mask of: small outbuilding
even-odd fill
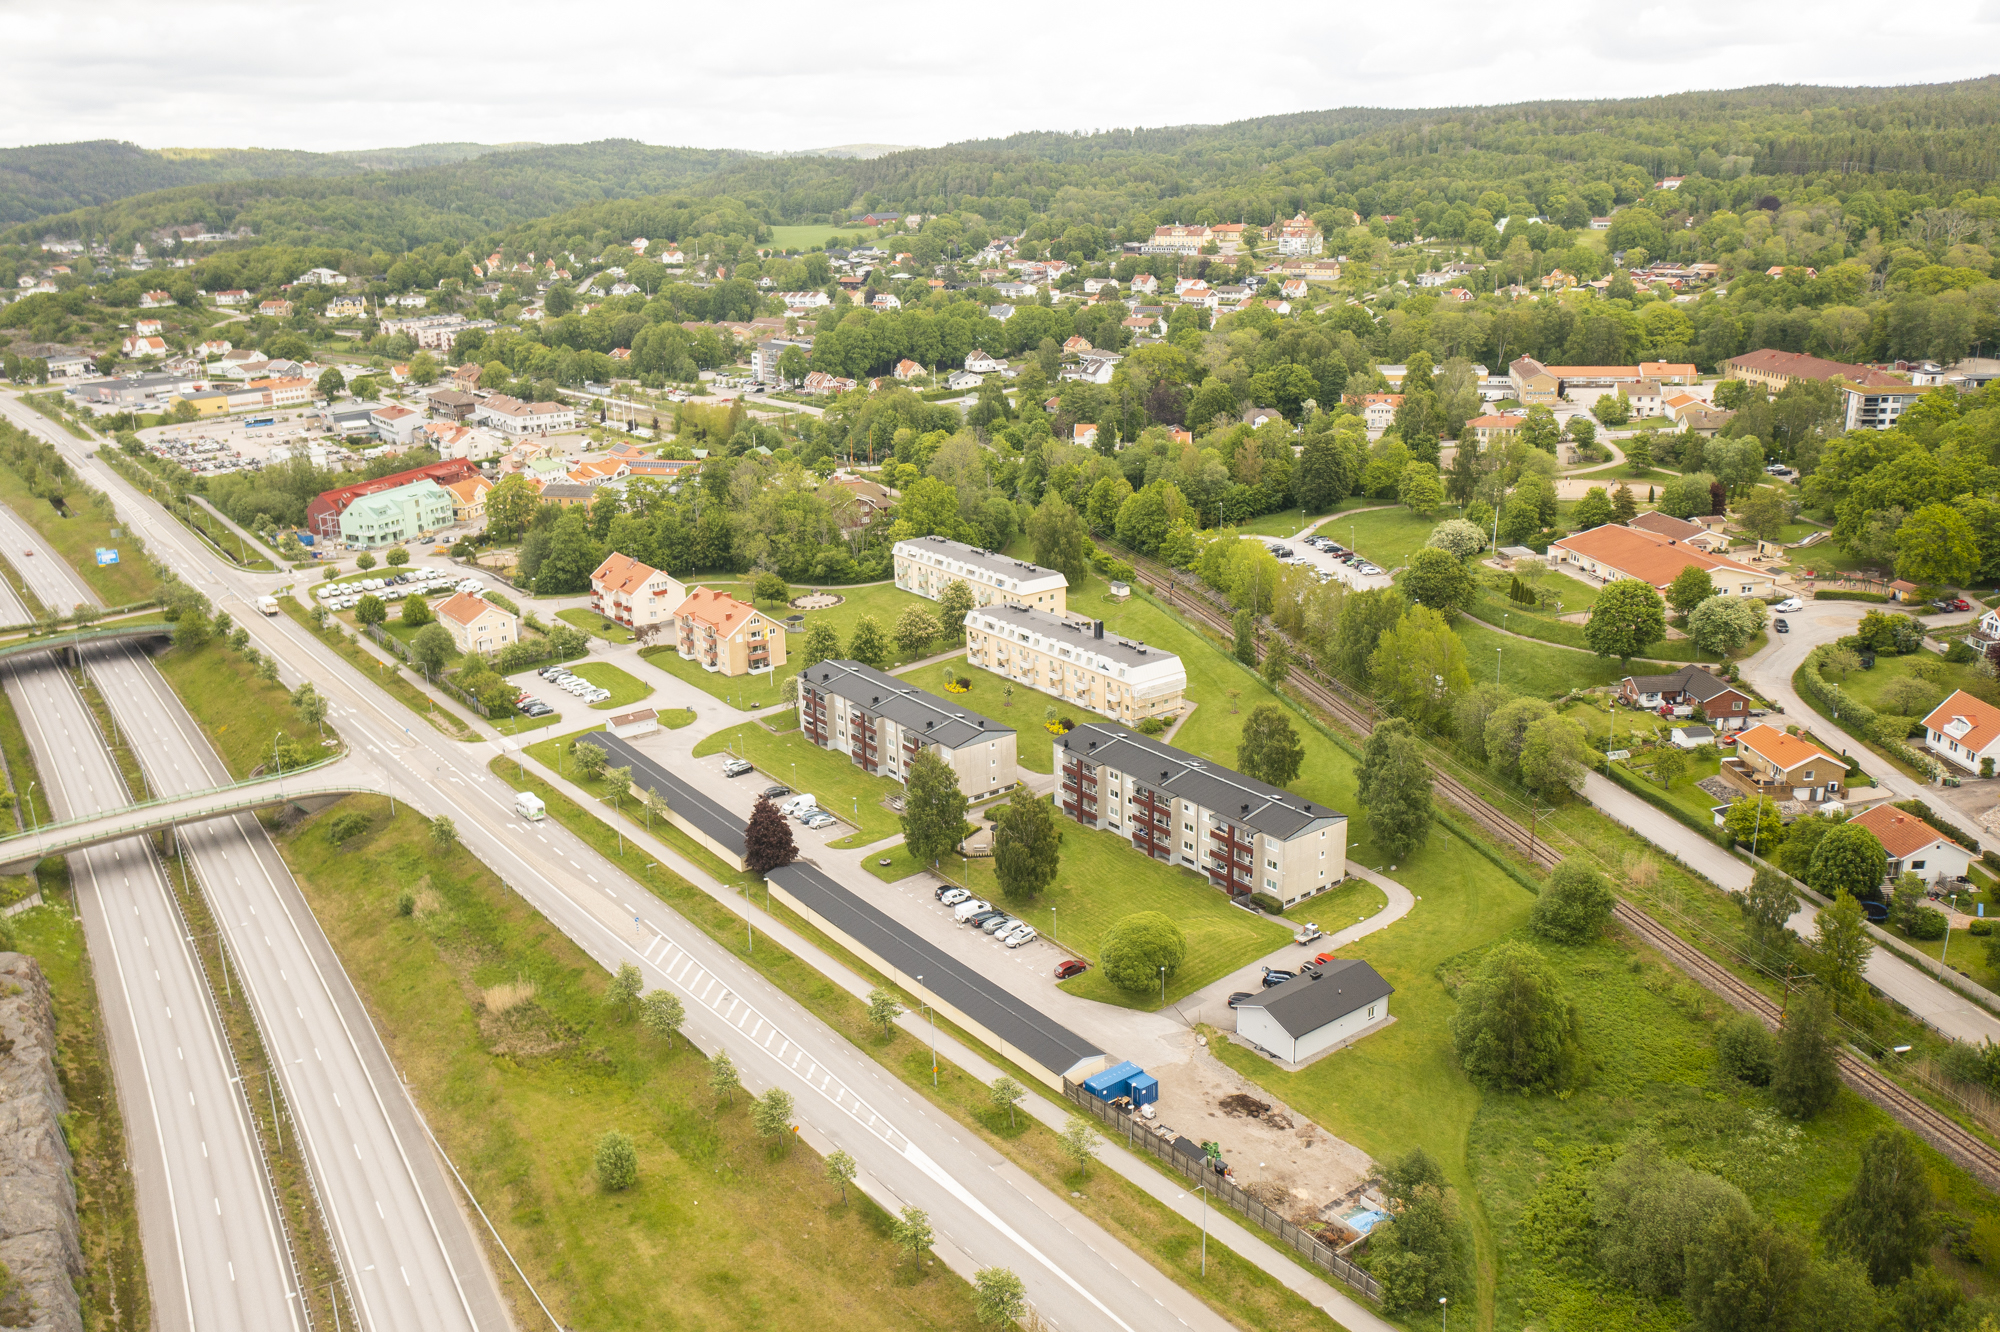
[[[1712,746],[1716,744],[1715,733],[1711,728],[1701,725],[1690,725],[1673,729],[1670,733],[1673,744],[1682,749],[1690,750],[1704,746]]]
[[[655,709],[642,709],[612,717],[607,724],[607,730],[613,735],[627,739],[637,738],[655,733],[660,729]]]
[[[1317,977],[1309,972],[1246,1000],[1236,1010],[1237,1034],[1288,1063],[1299,1063],[1387,1021],[1393,987],[1368,963],[1359,959],[1336,959],[1323,967]]]

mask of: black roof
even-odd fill
[[[1102,764],[1201,807],[1232,823],[1239,823],[1285,842],[1323,821],[1345,820],[1346,814],[1199,758],[1113,723],[1092,723],[1077,726],[1058,741],[1059,746],[1093,764]]]
[[[1696,666],[1687,666],[1676,672],[1665,675],[1627,677],[1639,694],[1685,694],[1704,702],[1722,693],[1730,691],[1735,687]]]
[[[922,740],[951,750],[982,739],[993,740],[1015,733],[1011,728],[954,705],[949,701],[854,660],[823,660],[804,671],[807,686],[842,698],[872,714],[886,717]]]
[[[1337,959],[1323,966],[1319,978],[1307,972],[1238,1006],[1261,1009],[1273,1018],[1293,1038],[1298,1039],[1393,993],[1393,988],[1370,964],[1359,959]]]
[[[924,988],[1056,1075],[1063,1076],[1082,1061],[1104,1054],[1099,1048],[915,934],[810,864],[796,862],[771,871],[768,878],[897,971],[911,977],[921,976]]]
[[[606,750],[609,766],[631,766],[634,786],[642,790],[657,790],[673,810],[714,841],[741,857],[744,853],[744,819],[715,802],[696,787],[643,753],[623,738],[604,732],[590,735],[587,741]]]

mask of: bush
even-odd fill
[[[606,1131],[598,1140],[595,1151],[595,1169],[600,1186],[607,1191],[619,1191],[630,1187],[637,1180],[637,1166],[636,1153],[632,1140],[625,1134],[616,1130]]]
[[[1986,919],[1975,919],[1968,927],[1968,932],[1975,937],[1987,937],[1993,933],[1993,922]]]
[[[1917,940],[1930,941],[1943,938],[1947,931],[1947,919],[1944,914],[1931,907],[1919,907],[1911,916],[1906,929],[1907,936]]]
[[[1818,590],[1814,594],[1814,600],[1842,600],[1886,604],[1889,598],[1884,594],[1860,591]]]
[[[1573,859],[1558,865],[1531,908],[1530,927],[1537,934],[1552,941],[1568,944],[1585,944],[1601,933],[1615,903],[1614,894],[1601,874]]]
[[[1977,659],[1977,655],[1971,647],[1961,639],[1952,642],[1944,654],[1945,662],[1953,664],[1969,664]]]
[[[1143,719],[1138,725],[1136,729],[1144,735],[1156,737],[1164,733],[1168,727],[1168,722],[1163,718],[1155,716]]]
[[[1281,900],[1274,896],[1267,893],[1259,892],[1251,895],[1249,899],[1251,903],[1267,913],[1274,916],[1282,914],[1284,906]]]
[[[1749,1014],[1738,1014],[1720,1026],[1716,1040],[1717,1065],[1735,1079],[1754,1086],[1768,1086],[1775,1068],[1777,1042],[1757,1018]]]
[[[1166,914],[1156,911],[1143,911],[1128,915],[1116,922],[1104,936],[1100,950],[1100,963],[1107,978],[1122,989],[1140,993],[1160,984],[1162,966],[1170,979],[1185,959],[1187,946],[1184,933]]]

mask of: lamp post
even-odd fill
[[[1197,1184],[1196,1187],[1202,1196],[1203,1208],[1201,1226],[1202,1235],[1201,1244],[1201,1274],[1205,1277],[1206,1265],[1205,1261],[1206,1239],[1207,1191],[1207,1184]]]
[[[1158,968],[1161,980],[1162,1005],[1166,1003],[1166,969],[1163,965]]]
[[[1502,665],[1502,654],[1504,649],[1500,647],[1496,647],[1496,684],[1500,682]]]
[[[1443,1321],[1443,1326],[1448,1329],[1448,1297],[1440,1296],[1439,1301],[1441,1309],[1441,1318]]]
[[[935,1011],[928,1005],[920,1002],[920,1008],[926,1012],[929,1018],[931,1041],[931,1056],[934,1090],[938,1083],[938,1073],[935,1049]],[[920,986],[923,982],[924,978],[920,973],[916,978]]]

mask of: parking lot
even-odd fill
[[[1392,581],[1388,573],[1329,538],[1312,536],[1300,539],[1259,537],[1283,563],[1314,569],[1322,582],[1337,581],[1354,590],[1369,590],[1391,586]]]

